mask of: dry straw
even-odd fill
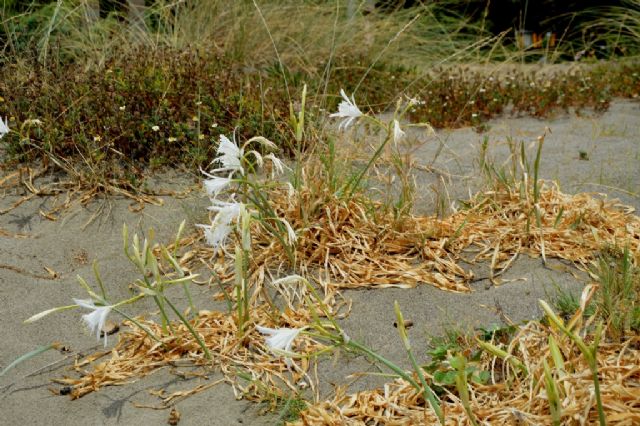
[[[389,215],[373,220],[368,212],[380,206],[355,196],[346,202],[330,194],[319,195],[303,188],[298,197],[290,197],[282,191],[269,194],[277,215],[289,221],[299,234],[295,255],[297,265],[290,264],[281,244],[255,227],[248,280],[250,290],[248,326],[244,337],[239,337],[234,311],[224,312],[200,311],[191,322],[213,356],[212,364],[206,360],[199,345],[183,324],[174,323],[175,333],[164,334],[158,324],[140,319],[163,343],[156,342],[136,327],[120,336],[120,341],[111,352],[97,354],[76,362],[77,378],[65,378],[59,382],[72,386],[71,396],[77,398],[107,385],[122,384],[165,367],[188,364],[219,369],[238,394],[244,397],[262,399],[298,391],[301,381],[313,385],[311,377],[313,355],[326,348],[303,333],[295,344],[294,368],[288,369],[283,360],[270,353],[254,326],[303,328],[312,322],[314,313],[321,312],[302,287],[272,286],[272,276],[295,268],[308,276],[315,276],[323,291],[322,298],[331,315],[347,314],[349,306],[340,296],[339,289],[388,286],[411,287],[424,282],[448,291],[467,292],[474,275],[457,264],[474,250],[476,255],[466,261],[490,261],[494,281],[521,254],[566,259],[586,269],[603,245],[626,245],[637,265],[640,249],[640,219],[621,205],[585,194],[565,195],[554,186],[539,186],[536,204],[531,191],[517,191],[518,185],[479,194],[469,202],[470,208],[446,218],[408,216],[399,222]],[[554,334],[561,347],[566,367],[557,386],[562,392],[562,417],[570,423],[591,422],[594,418],[591,374],[579,352],[566,338],[539,323],[530,323],[514,338],[510,353],[524,362],[527,368],[515,373],[511,364],[485,354],[484,367],[494,372],[495,382],[487,385],[470,384],[470,406],[478,421],[494,424],[548,423],[550,416],[544,381],[544,361],[549,355],[548,335]],[[313,406],[301,417],[306,424],[342,424],[348,422],[367,424],[431,424],[437,421],[420,394],[407,382],[395,381],[380,389],[349,396],[339,392],[334,399]],[[603,343],[598,352],[603,401],[609,422],[631,424],[640,420],[638,336],[618,345]],[[200,235],[182,239],[179,246],[186,247],[178,261],[187,273],[205,267],[213,282],[223,290],[215,297],[233,302],[233,266],[221,253],[202,246]],[[448,422],[464,423],[468,416],[456,394],[448,393],[442,406]]]
[[[565,338],[538,322],[531,322],[520,330],[512,341],[517,343],[512,355],[527,361],[528,376],[520,377],[509,371],[501,360],[487,355],[483,356],[482,369],[492,372],[494,378],[503,377],[484,385],[470,383],[471,408],[478,421],[484,424],[552,424],[549,399],[544,386],[544,361],[551,358],[549,336],[553,334],[560,343],[566,372],[560,377],[560,372],[555,370],[556,383],[562,394],[561,402],[562,424],[594,424],[598,421],[593,392],[593,383],[589,367],[579,351]],[[438,423],[433,411],[425,408],[425,403],[420,394],[408,382],[397,380],[379,389],[349,395],[339,391],[333,399],[314,404],[301,414],[301,420],[296,424],[315,425],[368,424],[403,425],[428,425]],[[638,350],[640,337],[634,336],[622,344],[601,344],[598,353],[598,367],[601,377],[601,392],[608,424],[631,425],[640,422],[640,356]],[[457,394],[447,391],[443,398],[442,406],[448,424],[468,424],[468,416]]]

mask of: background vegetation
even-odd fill
[[[399,2],[376,8],[368,2],[347,2],[282,0],[265,2],[202,0],[186,2],[157,1],[138,17],[116,9],[101,19],[91,2],[76,0],[46,2],[4,1],[1,30],[0,106],[13,131],[3,139],[7,161],[30,161],[46,158],[76,158],[94,173],[109,177],[141,174],[145,167],[179,163],[194,167],[212,159],[218,134],[236,130],[242,139],[260,134],[277,142],[286,151],[295,151],[289,120],[290,106],[296,109],[303,84],[309,85],[307,126],[317,126],[338,103],[340,88],[354,94],[359,103],[378,113],[390,109],[398,98],[413,97],[423,102],[411,111],[412,120],[429,122],[436,127],[475,125],[503,112],[544,117],[562,110],[607,109],[612,96],[637,97],[640,92],[639,67],[634,59],[640,12],[638,0],[629,0],[622,6],[581,12],[579,22],[553,45],[521,50],[515,41],[515,29],[499,30],[490,8],[481,9],[476,1],[448,0],[398,8]],[[505,64],[561,61],[581,53],[580,67],[563,63],[540,72],[536,66],[509,68]],[[598,43],[604,43],[617,60],[595,65]]]

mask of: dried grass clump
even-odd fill
[[[581,269],[587,270],[603,245],[628,246],[637,263],[640,257],[640,218],[634,215],[632,208],[619,204],[616,200],[608,201],[602,193],[597,199],[593,194],[583,193],[572,195],[561,193],[557,186],[540,184],[538,199],[536,203],[532,191],[519,191],[513,188],[504,188],[480,194],[471,201],[471,207],[451,218],[456,223],[466,223],[457,242],[466,248],[473,244],[480,249],[472,261],[491,258],[493,271],[503,272],[510,265],[518,254],[525,253],[534,257],[542,256],[545,263],[548,256],[573,262]]]
[[[529,372],[527,377],[518,376],[497,358],[483,354],[482,369],[491,372],[491,380],[487,385],[471,384],[470,389],[472,411],[478,421],[487,424],[553,424],[544,384],[544,371],[543,360],[550,360],[549,335],[553,335],[558,341],[565,360],[564,377],[557,381],[562,403],[562,424],[596,424],[598,420],[593,391],[593,383],[590,370],[582,355],[570,341],[550,328],[538,322],[531,322],[520,330],[511,343],[511,354],[523,360]],[[339,391],[334,398],[311,406],[302,413],[297,425],[341,425],[345,424],[426,425],[437,424],[438,420],[431,409],[427,407],[421,395],[407,382],[397,380],[379,389],[349,395]],[[640,422],[640,336],[635,335],[621,344],[605,343],[600,346],[598,353],[601,392],[608,424],[631,425]],[[464,408],[455,391],[447,390],[441,397],[447,425],[470,424]]]
[[[264,344],[264,340],[258,332],[253,329],[248,330],[243,340],[239,336],[235,315],[224,312],[200,311],[191,324],[200,335],[214,358],[213,365],[209,364],[200,347],[184,324],[177,322],[172,323],[173,334],[167,335],[156,322],[137,319],[161,339],[161,343],[154,341],[144,331],[129,323],[130,330],[122,334],[116,346],[110,352],[98,352],[75,362],[74,369],[80,377],[57,379],[58,383],[71,387],[70,395],[73,400],[108,385],[120,385],[145,376],[165,367],[195,366],[215,367],[223,373],[227,382],[232,384],[235,394],[250,398],[264,397],[265,389],[275,395],[280,395],[283,386],[296,391],[296,383],[307,376],[310,361],[306,358],[296,359],[294,368],[289,371],[280,357],[275,357]],[[307,325],[310,320],[310,313],[302,308],[295,312],[288,312],[282,316],[279,326],[300,327]],[[322,345],[305,335],[300,335],[296,347],[299,354],[312,353],[322,349]],[[274,325],[273,315],[266,310],[255,307],[250,313],[253,324]],[[106,355],[110,358],[97,364],[93,363]],[[244,384],[239,380],[239,376],[250,377]],[[89,365],[93,367],[89,370],[85,369]]]
[[[330,272],[331,285],[340,288],[372,288],[395,287],[409,288],[425,282],[447,291],[468,292],[470,282],[475,279],[473,272],[464,270],[458,263],[462,260],[471,264],[484,260],[491,260],[491,280],[498,284],[497,276],[506,271],[521,252],[536,257],[553,257],[573,262],[586,271],[602,245],[628,245],[637,262],[640,255],[640,220],[628,207],[587,194],[568,195],[560,192],[556,186],[539,184],[539,196],[536,204],[532,188],[525,191],[505,187],[479,194],[468,203],[470,207],[442,220],[434,216],[407,216],[399,220],[391,214],[371,214],[384,210],[381,203],[355,198],[346,202],[330,194],[313,204],[317,197],[305,192],[296,200],[275,192],[270,199],[278,206],[277,213],[288,220],[299,233],[296,256],[301,270],[308,273],[321,269]],[[286,264],[285,255],[280,246],[269,234],[263,233],[256,237],[256,263],[274,266]],[[466,258],[471,252],[476,252],[470,260]]]
[[[273,192],[270,198],[279,217],[285,217],[298,232],[296,251],[297,272],[311,276],[315,273],[322,288],[322,302],[334,318],[347,314],[350,306],[340,295],[340,288],[411,287],[423,282],[448,291],[465,292],[474,278],[457,263],[472,249],[477,251],[471,262],[491,259],[492,280],[509,267],[520,253],[568,260],[586,270],[602,245],[627,245],[637,265],[640,251],[640,219],[614,202],[597,199],[588,194],[564,195],[554,186],[539,186],[536,198],[531,191],[516,191],[517,185],[480,194],[470,201],[470,208],[446,218],[408,216],[399,221],[391,215],[370,213],[381,209],[379,204],[356,197],[347,202],[327,193],[323,198],[304,189],[298,198],[290,198],[282,192]],[[255,227],[248,283],[251,292],[248,326],[244,335],[238,332],[236,312],[201,311],[191,323],[214,357],[214,362],[237,393],[250,398],[261,398],[266,392],[281,396],[283,387],[294,390],[301,379],[314,386],[308,376],[310,357],[324,346],[303,335],[294,349],[302,357],[296,360],[297,367],[289,371],[282,359],[271,354],[253,325],[297,328],[307,326],[321,309],[312,303],[305,286],[271,286],[272,276],[292,268],[279,241]],[[99,353],[77,362],[75,368],[80,378],[66,378],[59,382],[72,386],[71,395],[75,399],[106,385],[121,384],[167,366],[208,364],[200,348],[184,325],[175,322],[172,333],[163,333],[159,325],[151,321],[140,321],[162,339],[160,344],[136,327],[123,334],[107,360],[87,371],[86,367],[109,353]],[[484,365],[498,378],[511,377],[507,381],[496,379],[491,386],[474,386],[472,395],[477,416],[488,421],[514,423],[520,418],[542,423],[548,414],[540,384],[541,360],[547,352],[547,327],[530,323],[514,340],[512,352],[526,363],[531,374],[525,379],[512,374],[499,360],[486,359]],[[351,396],[339,395],[335,399],[312,407],[302,418],[309,423],[353,421],[410,424],[436,422],[415,389],[403,382],[395,382],[384,389]],[[640,370],[637,335],[621,345],[603,344],[599,360],[603,377],[603,398],[613,418],[627,419],[621,412],[640,416],[640,395],[637,390]],[[562,382],[568,394],[563,409],[571,419],[585,417],[585,401],[590,401],[588,368],[578,353],[562,336],[557,336],[564,344],[563,352],[571,372]],[[186,271],[204,267],[223,289],[233,282],[232,267],[225,258],[200,245],[197,235],[181,240],[180,245],[189,247],[179,260]],[[464,409],[452,393],[445,405],[448,418],[464,419]],[[215,297],[235,299],[229,288]],[[243,385],[238,378],[249,378]]]

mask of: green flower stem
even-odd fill
[[[209,361],[213,361],[213,358],[207,347],[202,339],[190,323],[182,314],[171,302],[169,299],[164,299],[167,304],[174,312],[188,329],[193,336],[196,340],[202,349],[206,357]]]
[[[444,425],[444,417],[439,403],[435,395],[426,382],[422,369],[418,364],[412,351],[410,341],[404,323],[404,319],[398,303],[396,300],[394,306],[398,330],[406,351],[414,369],[419,378],[422,385],[423,392],[426,402],[427,400],[439,419],[441,424]]]
[[[594,341],[591,347],[587,346],[581,337],[567,328],[562,320],[558,317],[550,306],[544,300],[539,300],[539,304],[551,322],[576,344],[584,356],[591,371],[594,384],[594,391],[596,398],[599,421],[600,426],[606,426],[606,415],[605,417],[600,391],[597,360],[597,350],[602,333],[603,327],[602,323],[598,324],[595,335]]]
[[[380,362],[400,377],[412,385],[416,390],[420,391],[421,387],[411,376],[405,371],[397,365],[389,360],[378,354],[369,348],[353,340],[349,340],[348,342],[344,342],[345,345],[365,354],[370,357]]]
[[[376,124],[383,128],[387,130],[387,135],[384,141],[380,145],[374,153],[365,167],[360,172],[355,179],[350,180],[347,184],[347,199],[351,198],[354,192],[358,187],[365,174],[366,174],[375,161],[380,157],[384,148],[391,139],[392,137],[392,131],[380,121],[371,117],[366,116],[364,117],[368,118]]]
[[[113,311],[124,317],[126,319],[142,330],[150,337],[161,344],[166,351],[167,348],[163,341],[158,337],[148,328],[134,318],[128,315],[122,311],[115,307],[112,307]]]
[[[145,287],[153,292],[153,298],[155,302],[159,309],[161,316],[161,326],[163,333],[168,334],[176,334],[172,327],[169,320],[168,316],[164,308],[163,300],[166,300],[163,295],[162,290],[163,292],[162,286],[156,283],[157,291],[152,285],[145,276],[143,280],[139,280]]]

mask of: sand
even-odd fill
[[[65,375],[75,353],[87,353],[101,348],[79,323],[80,311],[67,311],[26,326],[22,322],[31,315],[47,308],[71,303],[71,297],[87,297],[75,280],[78,274],[90,280],[92,260],[97,260],[113,300],[130,295],[128,286],[137,276],[122,253],[121,225],[126,222],[132,231],[143,233],[153,226],[160,241],[168,241],[184,218],[190,227],[204,219],[208,199],[197,189],[182,198],[162,197],[163,206],[148,205],[140,212],[130,211],[131,200],[121,198],[98,199],[86,206],[76,205],[55,222],[38,214],[60,201],[52,197],[37,197],[0,217],[0,229],[10,234],[25,234],[19,238],[0,235],[0,368],[37,347],[59,340],[71,350],[70,356],[51,351],[22,364],[0,378],[0,423],[34,425],[140,424],[166,424],[169,411],[135,408],[133,404],[159,404],[149,391],[155,389],[179,390],[214,381],[220,377],[183,379],[166,369],[127,385],[105,388],[74,401],[54,394],[48,388],[61,388],[50,380]],[[516,142],[525,141],[532,156],[535,140],[548,128],[543,153],[541,177],[557,181],[564,192],[604,192],[640,209],[640,103],[617,100],[604,115],[561,115],[549,120],[504,117],[488,122],[488,131],[481,134],[470,128],[438,131],[438,139],[415,130],[408,134],[417,165],[430,166],[432,170],[415,172],[420,189],[416,212],[433,213],[438,191],[442,193],[444,181],[451,203],[484,185],[478,169],[481,142],[488,137],[489,155],[497,165],[506,159],[509,138]],[[346,296],[353,299],[352,315],[341,323],[351,335],[404,366],[408,364],[394,325],[393,301],[398,300],[406,318],[415,322],[409,333],[417,355],[423,358],[429,336],[439,335],[449,328],[470,329],[540,318],[538,298],[553,299],[559,287],[578,293],[587,279],[585,275],[557,268],[544,268],[540,260],[521,257],[503,278],[513,280],[496,288],[478,280],[471,294],[448,294],[425,284],[411,290],[399,289],[347,291]],[[223,383],[177,404],[182,425],[274,424],[278,421],[277,414],[260,415],[261,405],[236,400],[229,386]],[[333,384],[345,384],[350,373],[375,370],[363,357],[341,356],[321,362],[322,394],[329,397]],[[153,186],[177,189],[195,188],[198,179],[173,172],[154,178]],[[193,286],[199,309],[216,309],[208,288]],[[19,188],[0,199],[0,208],[5,209],[23,195]],[[382,383],[368,376],[351,385],[355,391]],[[438,157],[433,161],[439,142],[446,144]],[[150,305],[137,305],[138,313],[153,309]],[[473,266],[477,275],[482,275],[482,266]],[[45,267],[55,271],[57,277],[51,277]],[[184,305],[185,301],[176,293],[177,300]]]

